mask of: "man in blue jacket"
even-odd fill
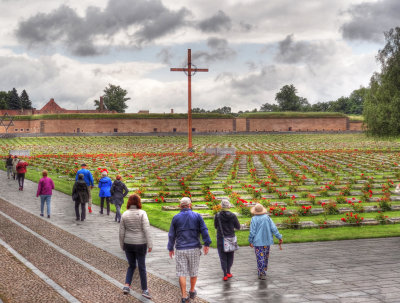
[[[199,236],[201,233],[204,244],[203,251],[205,255],[208,253],[211,242],[207,227],[203,219],[200,214],[196,213],[191,210],[191,200],[187,196],[181,199],[180,204],[181,212],[174,216],[172,220],[168,236],[169,237],[168,246],[169,254],[171,259],[176,253],[176,274],[179,278],[179,282],[182,294],[182,303],[189,302],[189,297],[193,300],[197,294],[195,287],[197,280],[198,270],[200,259],[202,245],[201,245]],[[187,296],[186,285],[186,277],[190,275],[190,287],[189,296]],[[173,250],[175,245],[176,252]]]
[[[92,175],[90,171],[87,169],[85,168],[87,167],[85,163],[84,162],[81,166],[82,168],[76,172],[76,182],[78,179],[79,174],[83,174],[84,176],[84,180],[87,185],[89,189],[89,194],[88,209],[89,213],[92,213],[92,208],[91,210],[92,204],[92,200],[91,191],[93,188],[94,184],[94,180]]]

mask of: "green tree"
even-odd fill
[[[358,89],[353,91],[349,97],[350,102],[349,111],[347,114],[350,114],[361,115],[363,111],[364,103],[365,98],[369,91],[369,89],[367,88],[361,87]]]
[[[14,87],[11,92],[10,90],[8,93],[9,94],[8,103],[8,108],[11,109],[20,109],[22,108],[21,105],[20,97],[19,97],[16,89]]]
[[[378,51],[377,59],[381,66],[381,72],[373,75],[370,82],[370,88],[365,97],[363,114],[365,122],[367,126],[367,132],[372,135],[381,136],[396,136],[400,134],[400,118],[399,120],[400,107],[400,26],[385,32],[385,37],[386,43],[383,49]]]
[[[300,97],[296,95],[297,91],[293,84],[289,85],[286,85],[282,87],[280,91],[276,94],[275,100],[278,102],[280,110],[283,111],[301,111],[304,107],[309,106],[309,104],[306,98]]]
[[[261,105],[260,110],[262,112],[279,112],[280,110],[279,106],[275,104],[271,104],[267,102],[265,104]]]
[[[8,102],[9,104],[8,100],[9,96],[7,92],[3,91],[0,91],[0,109],[8,109]]]
[[[206,113],[207,111],[205,109],[199,108],[192,108],[191,112],[194,113]]]
[[[213,113],[228,114],[232,113],[231,112],[231,107],[229,107],[225,106],[211,111]]]
[[[25,89],[24,89],[21,94],[20,99],[21,105],[23,109],[32,109],[32,104],[30,99]]]
[[[124,113],[126,108],[127,108],[126,101],[130,100],[131,99],[126,97],[127,93],[127,91],[123,89],[119,86],[109,84],[109,86],[104,89],[104,93],[103,100],[105,109],[112,111],[114,110],[115,111],[119,113]],[[99,100],[95,100],[94,102],[97,109],[101,108],[100,107],[100,102]]]

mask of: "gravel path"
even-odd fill
[[[96,298],[102,298],[103,302],[136,302],[122,294],[120,288],[114,289],[104,285],[99,277],[89,270],[83,267],[52,248],[42,241],[11,222],[0,213],[0,226],[5,227],[0,230],[0,237],[54,280],[83,302],[97,302]],[[48,221],[31,214],[0,199],[0,211],[11,217],[41,236],[85,262],[89,264],[117,281],[124,281],[127,266],[127,262],[53,225]],[[148,282],[154,302],[175,302],[180,293],[179,288],[149,273]],[[134,283],[133,290],[140,293],[139,283]],[[133,280],[139,282],[137,270]],[[105,301],[106,295],[111,298]],[[199,299],[196,302],[206,302]]]
[[[68,301],[59,294],[35,274],[4,247],[0,245],[0,293],[5,301],[4,302],[19,302],[23,303],[28,302],[36,302],[51,303],[58,302],[63,303]],[[1,298],[0,299],[0,303],[3,302]]]

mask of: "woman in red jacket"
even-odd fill
[[[26,167],[28,166],[28,163],[22,160],[20,160],[17,165],[16,167],[17,173],[17,178],[19,186],[19,190],[22,191],[23,189],[24,182],[25,176],[26,171],[27,171]]]

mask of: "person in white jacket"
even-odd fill
[[[127,271],[124,288],[123,289],[124,294],[129,294],[133,276],[137,264],[138,265],[140,280],[141,281],[142,295],[146,298],[151,299],[151,297],[147,285],[147,275],[145,261],[146,253],[152,251],[152,238],[150,232],[150,226],[147,214],[142,208],[141,200],[138,195],[134,194],[129,197],[127,204],[127,210],[123,213],[120,224],[119,234],[119,238],[121,249],[124,250],[129,264]]]

